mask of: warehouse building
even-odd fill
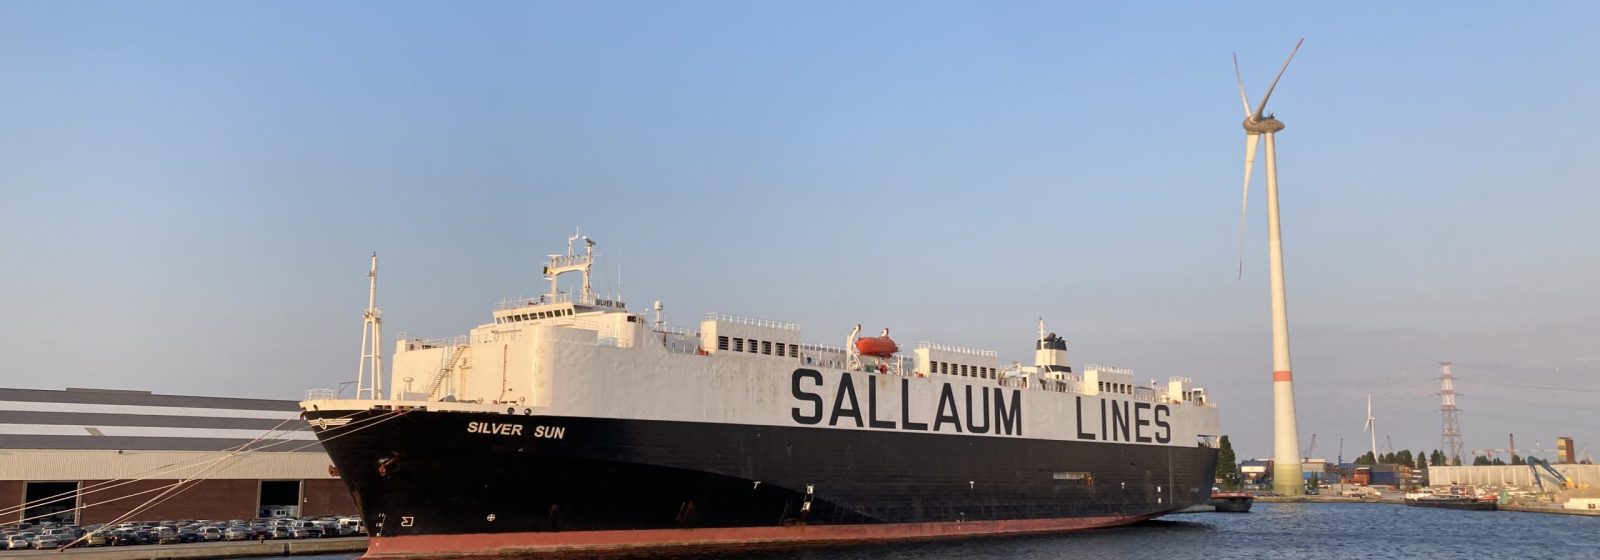
[[[1428,470],[1429,483],[1436,486],[1457,484],[1481,486],[1508,486],[1522,488],[1534,488],[1539,484],[1534,481],[1535,473],[1539,473],[1542,483],[1552,487],[1555,483],[1552,476],[1526,465],[1481,465],[1479,466],[1430,466]],[[1600,465],[1588,464],[1552,464],[1552,468],[1574,484],[1580,487],[1600,487]]]
[[[140,391],[84,389],[40,390],[0,388],[0,524],[48,520],[80,524],[105,523],[141,507],[131,520],[244,519],[276,515],[305,516],[355,514],[357,507],[293,401],[166,395]]]

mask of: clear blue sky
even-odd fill
[[[770,2],[500,3],[127,3],[0,2],[0,386],[95,386],[196,394],[290,398],[355,377],[368,252],[383,254],[380,293],[388,331],[449,337],[485,320],[495,299],[540,291],[539,263],[580,223],[607,254],[601,284],[612,292],[621,261],[624,295],[639,309],[663,299],[671,323],[694,325],[703,311],[727,312],[800,322],[811,341],[838,343],[856,322],[909,338],[992,348],[1006,360],[1028,360],[1036,316],[1071,341],[1074,362],[1131,366],[1139,377],[1191,376],[1212,391],[1242,457],[1270,455],[1270,350],[1263,190],[1254,188],[1244,280],[1235,277],[1243,133],[1229,54],[1238,51],[1250,92],[1259,95],[1297,37],[1308,41],[1271,101],[1288,128],[1279,137],[1291,319],[1302,438],[1331,460],[1342,436],[1347,460],[1362,450],[1365,395],[1373,392],[1381,429],[1399,449],[1437,448],[1436,361],[1456,360],[1468,449],[1502,447],[1510,431],[1523,447],[1564,434],[1600,447],[1600,108],[1600,10],[1591,3],[1130,3]]]

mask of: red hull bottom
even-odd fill
[[[797,544],[939,539],[943,538],[1068,532],[1130,524],[1155,517],[1155,515],[1020,520],[925,523],[686,529],[498,533],[380,537],[372,537],[364,559],[514,555],[527,553],[679,548],[716,548]]]

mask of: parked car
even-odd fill
[[[285,539],[292,538],[291,531],[289,527],[285,525],[277,525],[270,529],[271,533],[270,538],[275,539]]]
[[[35,535],[30,532],[20,532],[7,537],[6,542],[6,550],[26,549],[32,546],[32,541]]]
[[[205,541],[219,541],[224,539],[224,532],[223,528],[211,526],[213,527],[202,527],[199,532]]]
[[[179,543],[184,543],[203,542],[204,538],[200,533],[193,530],[184,530],[178,532]]]
[[[360,518],[348,517],[338,519],[339,525],[349,528],[349,534],[353,535],[360,534],[367,534]]]
[[[32,543],[32,548],[40,550],[49,549],[54,549],[71,541],[62,541],[59,536],[42,534],[35,537]]]
[[[228,527],[224,532],[224,539],[228,541],[235,541],[250,540],[254,537],[253,533],[249,528],[240,526]]]
[[[154,532],[158,544],[179,544],[182,542],[176,529],[164,526]]]
[[[84,544],[91,547],[98,546],[106,546],[111,544],[111,531],[106,531],[97,530],[88,533],[88,537],[84,540]]]
[[[322,529],[313,522],[305,521],[295,525],[290,528],[291,537],[296,539],[322,537]]]

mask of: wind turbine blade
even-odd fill
[[[1236,53],[1233,53],[1233,59],[1236,75],[1236,81],[1238,86],[1245,115],[1248,118],[1253,115],[1250,107],[1242,80],[1242,77],[1239,66]]]
[[[1254,114],[1262,114],[1269,99],[1276,85],[1283,75],[1293,58],[1304,41],[1303,37],[1293,49],[1270,86],[1263,97]]]
[[[1238,277],[1242,280],[1242,266],[1244,255],[1248,198],[1249,186],[1253,169],[1253,163],[1260,138],[1259,134],[1247,134],[1247,149],[1244,167],[1243,192],[1241,202],[1240,236],[1238,270]]]

